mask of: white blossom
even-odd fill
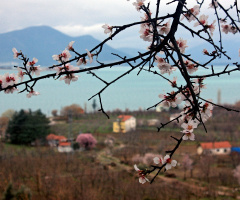
[[[33,91],[30,91],[27,95],[26,94],[27,98],[31,98],[32,96],[36,96],[40,94],[41,93],[31,90]]]
[[[176,160],[172,160],[169,155],[166,155],[164,158],[163,163],[165,164],[166,162],[165,169],[167,170],[171,169],[171,168],[176,166],[177,162]]]
[[[73,45],[75,42],[76,41],[71,41],[66,48],[68,49],[66,50],[73,51],[74,50]]]
[[[140,11],[140,7],[144,5],[144,1],[146,0],[138,0],[132,4],[136,7],[137,12],[138,11]]]
[[[112,32],[113,27],[108,25],[109,24],[105,24],[101,27],[104,29],[104,33],[106,34],[110,33],[111,36]]]
[[[138,173],[139,177],[139,181],[142,185],[143,184],[147,181],[150,182],[146,177],[146,173],[145,175],[144,170],[140,170],[137,166],[135,163],[134,168]]]

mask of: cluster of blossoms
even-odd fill
[[[15,87],[10,87],[8,86],[12,86],[18,83],[18,76],[13,73],[14,74],[5,73],[5,74],[1,76],[0,74],[0,88],[9,88],[5,90],[5,93],[14,93],[12,92],[17,91],[17,88]]]
[[[74,51],[73,45],[75,41],[71,41],[66,48],[61,54],[55,55],[52,56],[53,59],[63,64],[64,65],[55,67],[56,73],[56,75],[61,75],[61,73],[64,73],[65,75],[61,77],[60,77],[59,81],[64,80],[67,85],[68,83],[68,85],[72,82],[77,81],[79,76],[75,75],[73,72],[78,70],[80,69],[79,67],[75,67],[69,63],[65,64],[65,62],[68,62],[71,56],[70,51],[76,52]],[[93,62],[93,58],[94,54],[91,54],[86,48],[87,55],[89,59],[89,60],[84,57],[80,57],[77,62],[76,64],[79,66],[83,64],[86,65],[88,62],[91,63]]]
[[[71,65],[68,63],[66,64],[61,67],[55,67],[56,72],[57,70],[56,75],[58,75],[62,72],[72,72],[80,69],[78,68],[80,67],[75,67]],[[73,73],[69,73],[68,75],[68,73],[64,76],[60,77],[60,80],[64,80],[66,84],[68,84],[69,85],[71,81],[73,81],[71,82],[77,81],[79,76],[78,76]]]
[[[172,66],[162,58],[158,56],[155,56],[155,60],[156,58],[155,62],[157,63],[157,66],[160,70],[161,74],[163,74],[168,73],[169,75],[178,68]]]
[[[7,73],[2,76],[0,76],[0,87],[2,90],[3,88],[6,94],[15,92],[13,91],[18,91],[17,87],[13,86],[16,85],[18,82],[19,79],[21,83],[22,82],[24,78],[24,75],[28,74],[33,76],[34,75],[39,76],[42,70],[38,64],[38,66],[34,65],[38,62],[38,59],[37,58],[33,58],[32,61],[30,61],[26,62],[26,60],[22,53],[23,52],[18,52],[16,48],[13,48],[12,50],[14,59],[19,58],[20,55],[24,61],[25,59],[25,62],[24,67],[17,67],[18,72],[17,75]],[[28,90],[26,91],[30,92],[26,95],[29,99],[32,95],[39,95],[39,92],[35,92],[31,87],[30,91]]]
[[[178,87],[177,82],[177,77],[173,77],[173,80],[169,81],[171,86],[178,90],[168,93],[158,95],[162,100],[159,104],[159,106],[167,108],[173,107],[174,108],[184,102],[183,110],[175,120],[177,121],[182,130],[180,132],[182,135],[181,140],[195,140],[195,136],[194,131],[200,123],[205,123],[212,115],[213,106],[210,99],[206,101],[203,106],[195,106],[195,104],[199,102],[195,99],[201,93],[202,89],[206,88],[203,82],[204,78],[190,80],[190,84],[188,84],[184,87]],[[161,74],[166,74],[170,75],[178,69],[184,73],[183,67],[185,68],[188,74],[194,74],[198,69],[198,63],[194,62],[189,59],[183,59],[177,62],[177,65],[172,66],[169,61],[169,54],[166,54],[166,58],[155,55],[155,62],[160,71]],[[186,19],[190,22],[196,21],[193,27],[202,26],[205,33],[208,30],[212,36],[215,29],[216,19],[210,25],[208,22],[208,16],[203,14],[198,18],[200,11],[200,6],[197,5],[192,8],[183,14],[181,20]],[[151,22],[141,23],[140,36],[144,41],[153,42],[153,33],[155,30]],[[177,162],[171,158],[173,154],[171,154],[164,157],[156,157],[152,160],[156,165],[160,165],[168,170],[176,166]],[[187,47],[187,41],[180,37],[175,43],[175,45],[170,42],[165,47],[173,52],[178,50],[182,54],[184,54]],[[171,21],[169,18],[168,22],[163,23],[163,22],[157,24],[157,28],[159,36],[164,38],[170,31],[171,25]],[[143,184],[150,181],[146,177],[146,175],[151,173],[151,170],[141,170],[135,165],[133,165],[139,176],[139,182]],[[144,1],[136,0],[138,1],[133,4],[139,12],[144,7]],[[145,14],[141,21],[147,21],[151,15],[151,13],[148,9],[146,13],[146,7],[144,8]],[[206,55],[213,55],[216,53],[209,54],[206,49],[203,53]],[[217,1],[213,1],[216,9],[218,6]],[[212,5],[209,6],[211,9]]]
[[[163,159],[161,156],[155,157],[154,156],[153,161],[156,165],[160,165],[165,166],[165,169],[168,170],[177,165],[177,161],[172,159],[171,159],[170,155],[166,155]],[[147,182],[150,182],[148,178],[145,176],[149,173],[148,170],[140,170],[135,163],[134,168],[138,173],[139,179],[139,183],[143,184]]]
[[[17,75],[7,73],[3,75],[0,75],[0,89],[4,89],[5,93],[14,93],[12,92],[19,90],[15,86],[18,82],[18,80],[23,81],[25,75],[27,75],[31,80],[33,75],[39,76],[42,70],[40,66],[35,64],[38,62],[38,59],[34,57],[31,61],[22,54],[22,52],[18,52],[16,48],[12,48],[13,53],[13,57],[14,59],[18,58],[22,60],[23,60],[24,67],[17,67],[18,72]],[[69,84],[74,81],[77,81],[79,76],[77,76],[72,72],[77,71],[81,68],[77,67],[74,67],[74,66],[70,64],[70,60],[71,56],[70,51],[76,52],[75,51],[73,47],[74,41],[71,41],[68,45],[65,50],[63,50],[60,54],[54,55],[52,56],[53,60],[55,60],[62,64],[62,66],[59,66],[53,67],[56,71],[56,75],[58,76],[59,80],[64,80],[66,84]],[[79,66],[82,64],[92,63],[94,54],[91,54],[86,48],[86,55],[88,56],[89,60],[84,57],[86,56],[83,56],[79,58],[76,64]],[[26,88],[22,91],[28,91],[27,95],[26,95],[28,98],[39,95],[40,93],[36,91],[34,91],[33,87],[35,84],[34,82],[33,86],[26,84]]]
[[[41,66],[34,66],[38,61],[38,59],[34,58],[33,58],[33,60],[27,63],[27,66],[29,66],[29,70],[33,76],[35,74],[37,76],[39,76],[41,71],[43,70],[39,67]]]
[[[222,21],[223,24],[221,25],[222,29],[222,33],[223,32],[226,34],[230,33],[235,34],[237,33],[237,28],[235,26],[228,24],[225,23],[227,22]]]
[[[217,48],[211,37],[214,34],[216,19],[209,23],[209,16],[204,14],[200,15],[201,2],[189,9],[186,8],[187,4],[179,1],[175,14],[170,14],[157,18],[152,18],[152,14],[148,6],[144,5],[145,0],[137,0],[133,4],[138,12],[144,11],[144,15],[139,22],[119,27],[106,24],[102,26],[105,34],[109,34],[109,39],[111,39],[118,33],[126,28],[140,23],[140,38],[147,42],[151,42],[151,46],[147,47],[149,51],[143,54],[139,53],[139,55],[130,59],[122,58],[124,64],[129,64],[134,70],[138,65],[133,66],[131,62],[141,59],[143,68],[149,62],[149,73],[156,62],[161,74],[154,72],[169,82],[173,89],[170,93],[160,94],[161,101],[157,104],[165,108],[176,107],[183,103],[183,111],[174,119],[168,122],[177,121],[181,130],[181,135],[180,139],[174,138],[179,144],[171,151],[167,151],[167,155],[164,158],[160,156],[153,158],[153,162],[158,166],[153,166],[154,170],[140,170],[135,163],[134,168],[138,173],[140,183],[150,182],[146,176],[156,169],[160,170],[165,167],[166,171],[177,165],[177,161],[172,159],[173,154],[183,140],[195,140],[194,130],[198,127],[199,124],[203,124],[212,116],[213,104],[210,100],[202,100],[206,103],[200,102],[200,94],[202,89],[206,88],[203,82],[205,76],[194,76],[199,78],[195,79],[192,74],[196,72],[201,64],[190,58],[191,55],[185,55],[185,51],[187,47],[187,40],[182,38],[176,39],[175,34],[177,27],[182,25],[187,30],[191,32],[192,36],[196,35],[210,44],[215,47],[215,51],[209,53],[207,49],[203,49],[203,54],[214,58],[221,54],[225,54],[221,48]],[[48,77],[57,77],[60,81],[63,80],[67,84],[78,80],[79,76],[74,74],[81,72],[80,67],[76,67],[70,64],[72,61],[76,61],[76,65],[78,66],[93,62],[93,57],[99,55],[106,40],[93,49],[100,49],[94,54],[87,50],[85,54],[79,54],[73,47],[74,41],[71,41],[61,53],[52,56],[53,60],[61,63],[48,68],[53,69],[57,72],[49,75]],[[7,94],[18,90],[18,79],[25,85],[24,91],[28,92],[27,97],[37,96],[40,93],[33,89],[36,82],[42,78],[32,78],[32,76],[39,76],[42,69],[37,65],[38,59],[34,57],[31,61],[13,47],[13,58],[20,58],[23,62],[24,67],[17,67],[18,75],[6,73],[0,76],[0,90],[4,90]],[[216,0],[212,0],[208,7],[215,10],[217,21],[221,23],[220,32],[235,34],[239,29],[236,24],[237,20],[230,19],[231,23],[226,24],[230,17],[227,14],[224,19],[219,18],[216,9],[223,6]],[[176,76],[171,80],[163,76],[164,73],[170,75],[178,70],[186,82],[185,86],[178,86]],[[193,26],[187,26],[180,22],[180,20],[186,20],[190,23],[194,21]],[[105,67],[117,65],[117,63],[105,64],[95,60],[101,64],[101,67]],[[71,56],[70,51],[77,55],[70,61]],[[25,76],[29,77],[30,81],[22,82]],[[113,83],[125,74],[121,75],[107,86]],[[97,93],[101,103],[101,99],[100,95],[103,90]],[[192,30],[192,27],[198,27],[198,31]],[[157,53],[164,54],[161,58]],[[160,1],[158,1],[156,6],[160,6]],[[106,114],[103,109],[101,104],[101,111]],[[201,66],[205,66],[211,62],[211,61]],[[113,33],[114,28],[118,31]],[[176,2],[172,0],[169,4]],[[228,14],[228,9],[224,11]],[[174,18],[172,23],[170,18]],[[34,82],[31,86],[29,82]],[[96,76],[103,82],[105,81]],[[159,128],[165,127],[166,124]],[[238,64],[235,65],[239,68]]]

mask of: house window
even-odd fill
[[[219,149],[218,149],[215,151],[219,152]]]
[[[225,154],[227,151],[227,149],[224,149]]]

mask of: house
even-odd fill
[[[54,147],[58,146],[60,142],[66,142],[67,140],[68,139],[64,136],[61,136],[53,134],[49,134],[46,138],[47,141],[49,146]]]
[[[64,153],[73,152],[73,150],[72,146],[70,142],[60,142],[57,148],[58,150],[58,152]]]
[[[114,122],[113,123],[113,132],[117,133],[121,132],[124,133],[135,130],[136,128],[136,118],[130,115],[119,115],[116,121]]]
[[[204,154],[219,155],[227,155],[231,153],[231,144],[227,141],[223,141],[221,142],[214,142],[200,143],[199,148],[198,146],[197,151],[198,155]]]

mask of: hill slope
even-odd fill
[[[18,60],[14,60],[13,57],[12,48],[15,47],[19,52],[20,50],[31,59],[34,57],[38,58],[39,62],[38,63],[43,66],[49,66],[57,63],[52,59],[52,55],[61,53],[61,51],[65,49],[67,45],[71,41],[75,41],[74,48],[78,51],[86,53],[85,49],[91,49],[101,42],[89,35],[82,36],[76,37],[72,37],[64,34],[50,27],[46,26],[38,26],[36,27],[31,27],[21,30],[14,31],[6,33],[0,34],[0,63],[6,63],[15,61],[19,62]],[[99,58],[103,61],[109,61],[116,60],[115,56],[111,55],[112,52],[117,53],[123,56],[128,56],[127,54],[113,48],[107,45],[105,45],[101,54]]]

